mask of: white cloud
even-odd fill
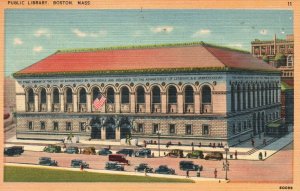
[[[46,37],[50,37],[50,33],[48,29],[41,29],[43,28],[39,29],[37,31],[36,30],[34,35],[37,37],[46,36]]]
[[[243,45],[239,43],[235,43],[233,44],[227,44],[227,46],[232,47],[238,48],[242,48],[243,46]]]
[[[13,44],[16,45],[22,45],[23,43],[23,41],[19,38],[14,38],[14,40]]]
[[[76,36],[81,37],[105,37],[107,35],[107,31],[101,30],[97,32],[92,32],[90,33],[82,31],[78,29],[73,29],[72,31]]]
[[[264,29],[262,29],[262,31],[261,29],[259,33],[263,35],[267,35],[268,34],[268,30]]]
[[[86,33],[81,31],[78,29],[74,29],[73,32],[74,33],[79,37],[85,37],[88,35]]]
[[[34,52],[41,52],[43,49],[43,47],[41,46],[35,46],[33,49]]]
[[[207,29],[201,29],[197,31],[191,36],[195,38],[197,37],[200,37],[205,35],[209,35],[211,32],[211,30]]]
[[[174,29],[174,27],[172,26],[159,26],[151,28],[151,31],[154,33],[163,33],[161,32],[166,33],[171,33]]]

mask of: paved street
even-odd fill
[[[230,160],[230,171],[228,172],[228,176],[231,182],[273,182],[288,183],[292,182],[292,175],[293,171],[292,166],[293,160],[293,142],[275,154],[267,160],[263,161]],[[96,169],[104,169],[105,162],[108,162],[108,156],[103,156],[76,154],[50,153],[26,151],[21,156],[11,157],[5,157],[5,162],[12,163],[24,163],[37,164],[39,156],[48,156],[58,161],[59,166],[65,167],[69,167],[71,159],[81,159],[89,163],[91,168]],[[150,166],[155,168],[162,164],[168,165],[176,170],[176,174],[184,176],[186,172],[179,170],[179,161],[187,159],[161,157],[163,158],[143,158],[129,157],[131,165],[129,166],[125,166],[125,171],[134,171],[134,168],[137,164],[147,162]],[[199,164],[203,165],[204,169],[201,173],[201,176],[210,178],[214,177],[213,169],[217,168],[218,172],[218,178],[225,178],[225,173],[222,169],[223,161],[208,161],[201,159],[188,159],[189,160],[193,160],[195,164]],[[190,172],[190,176],[196,176],[196,172]]]

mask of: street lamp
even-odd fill
[[[222,164],[226,166],[224,166],[225,170],[225,180],[228,180],[227,173],[227,172],[229,169],[229,165],[227,156],[228,154],[229,148],[228,144],[225,144],[224,147],[225,152],[226,156],[225,160],[225,164]]]
[[[161,131],[157,130],[159,131],[156,131],[156,133],[158,137],[158,146],[159,158],[160,156],[160,139]]]

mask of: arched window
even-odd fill
[[[161,103],[161,95],[160,88],[156,86],[155,85],[152,89],[152,103]]]
[[[265,84],[264,90],[265,94],[264,92],[265,96],[265,105],[268,105],[268,86],[269,85]]]
[[[256,90],[257,90],[255,85],[253,85],[252,88],[252,99],[253,97],[252,102],[252,106],[255,107],[256,107],[257,102],[255,101],[257,100],[256,97]]]
[[[247,91],[248,97],[248,108],[251,108],[251,88],[249,84],[248,87]]]
[[[40,102],[41,104],[45,104],[47,100],[46,95],[46,91],[43,87],[40,91]]]
[[[56,104],[60,102],[59,97],[59,90],[56,88],[54,88],[53,91],[53,101],[52,99],[54,105],[55,104]]]
[[[184,94],[185,98],[185,104],[193,104],[194,102],[194,91],[192,87],[190,86],[186,86],[185,91],[184,90],[185,96]]]
[[[242,88],[241,90],[241,85],[238,85],[237,88],[237,111],[240,111],[241,109],[241,94]]]
[[[126,87],[122,87],[121,92],[121,103],[124,104],[128,104],[129,102],[129,89]]]
[[[233,85],[231,87],[231,111],[234,112],[235,112],[235,103],[236,105],[235,100],[235,89]]]
[[[272,87],[270,83],[269,85],[268,92],[269,99],[268,100],[268,104],[271,104],[271,91]]]
[[[141,86],[139,86],[136,91],[137,97],[137,102],[138,104],[142,104],[145,103],[145,91],[143,87]]]
[[[170,86],[168,89],[168,103],[171,104],[176,104],[177,102],[177,90],[174,86]]]
[[[256,90],[257,96],[257,107],[261,106],[260,101],[260,92],[261,90],[259,85],[257,85],[257,92]]]
[[[243,110],[246,109],[246,93],[247,93],[246,89],[246,85],[243,85],[243,91],[242,89],[243,93],[243,98],[242,96],[243,102],[243,109],[242,107]]]
[[[66,94],[66,103],[69,104],[73,103],[72,89],[70,88],[66,88],[66,92],[65,90]]]
[[[113,88],[111,87],[110,86],[107,90],[107,102],[110,103],[115,103],[114,96],[115,93]]]
[[[92,101],[93,101],[101,95],[100,92],[99,88],[98,87],[94,87],[92,90]]]
[[[28,103],[34,103],[34,93],[32,88],[29,88],[27,92],[27,99]]]
[[[261,90],[261,105],[264,105],[264,93],[265,89],[262,83],[260,90]]]
[[[177,111],[177,89],[173,86],[169,86],[168,91],[168,112],[172,113],[176,113]]]
[[[202,104],[211,104],[211,88],[209,86],[205,85],[202,89]]]
[[[81,88],[79,92],[79,103],[82,104],[86,103],[86,90],[83,88]]]

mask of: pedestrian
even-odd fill
[[[225,164],[223,160],[223,169],[221,170],[225,171]]]
[[[144,175],[147,176],[147,171],[145,167],[144,170]]]
[[[237,159],[237,154],[238,154],[236,149],[235,152],[235,159]]]
[[[216,143],[213,143],[213,147],[214,149],[216,145],[214,144]]]
[[[214,176],[216,179],[217,177],[217,169],[215,167]]]
[[[194,151],[194,143],[192,141],[191,145],[192,147],[192,151]]]
[[[200,177],[200,169],[198,169],[197,172],[197,177]]]
[[[80,170],[83,171],[83,164],[80,164]]]
[[[189,170],[187,170],[186,173],[186,178],[189,178]]]
[[[265,150],[265,158],[267,156],[267,152]]]
[[[251,141],[252,143],[252,147],[254,147],[255,142],[254,142],[253,138]]]
[[[199,142],[199,147],[201,147],[201,142]]]

